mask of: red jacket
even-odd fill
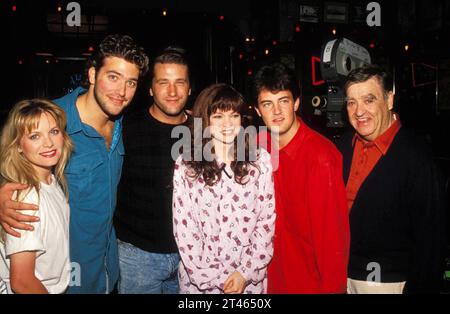
[[[268,293],[346,293],[346,287],[350,237],[348,213],[345,188],[342,173],[342,156],[331,142],[308,127],[299,119],[300,127],[296,134],[289,144],[279,151],[279,164],[274,163],[274,173],[277,217],[276,221],[274,245],[274,255],[268,269]]]

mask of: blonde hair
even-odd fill
[[[2,131],[0,139],[0,184],[2,185],[9,182],[26,184],[35,189],[39,193],[40,185],[40,181],[37,174],[32,165],[19,150],[20,146],[20,141],[24,134],[29,133],[38,127],[41,115],[45,113],[53,117],[63,137],[63,146],[60,159],[53,169],[53,173],[57,181],[61,186],[68,199],[68,186],[64,174],[64,170],[73,149],[73,145],[71,140],[65,130],[67,122],[66,114],[63,109],[49,100],[41,99],[32,99],[18,102],[11,110]],[[17,193],[16,200],[19,200],[20,193]]]

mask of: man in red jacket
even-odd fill
[[[299,106],[299,93],[295,78],[289,69],[281,63],[275,63],[261,68],[255,76],[255,93],[257,97],[257,112],[272,133],[278,137],[278,141],[269,148],[274,156],[278,155],[278,164],[274,166],[274,173],[277,216],[274,243],[274,255],[268,269],[268,293],[346,293],[347,268],[349,249],[349,226],[345,187],[342,178],[342,156],[331,142],[308,127],[295,113]],[[265,135],[261,133],[260,140]]]

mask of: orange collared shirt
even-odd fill
[[[401,127],[401,123],[397,116],[393,116],[395,120],[392,124],[384,133],[372,142],[367,142],[356,133],[353,142],[354,150],[350,173],[347,183],[346,188],[348,207],[350,210],[360,188],[364,181],[373,169],[382,156],[386,154],[396,135]]]

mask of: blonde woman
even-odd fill
[[[66,115],[60,107],[49,101],[41,99],[33,99],[19,102],[13,107],[3,128],[0,141],[0,177],[1,185],[9,182],[27,184],[29,188],[14,194],[13,198],[18,201],[39,205],[39,211],[25,211],[30,215],[37,215],[40,221],[33,223],[34,231],[26,231],[20,230],[21,237],[17,238],[9,235],[1,230],[0,253],[0,277],[6,284],[8,293],[63,293],[68,288],[70,277],[69,240],[69,212],[67,184],[63,174],[64,169],[72,149],[72,144],[65,130],[66,124]]]

